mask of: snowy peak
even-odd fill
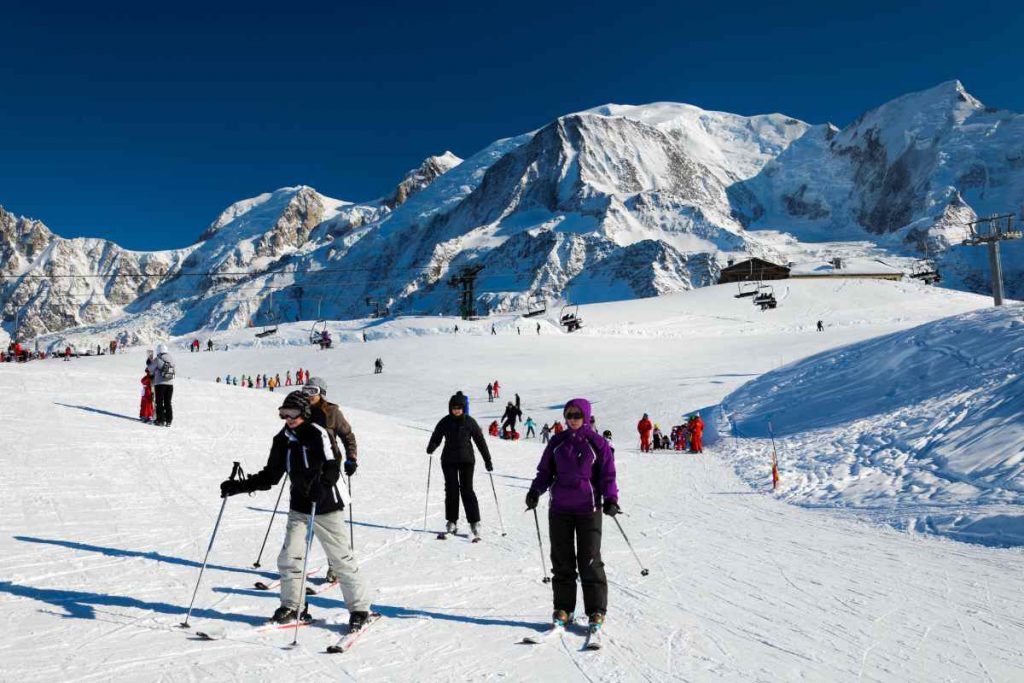
[[[13,215],[0,206],[0,273],[9,274],[18,274],[30,265],[32,261],[40,255],[55,235],[40,221]]]
[[[463,160],[448,150],[441,155],[427,157],[419,167],[408,172],[392,194],[383,201],[384,205],[390,209],[394,209],[403,204],[413,195],[424,189],[445,173],[461,164]]]

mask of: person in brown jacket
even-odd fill
[[[311,405],[311,421],[325,429],[329,440],[334,459],[342,461],[345,475],[349,477],[353,476],[357,469],[357,444],[351,426],[337,405],[326,400],[327,385],[322,377],[310,377],[302,388],[302,392],[308,397]],[[329,583],[336,579],[337,573],[333,567],[329,567],[326,577]],[[343,444],[345,453],[343,460],[339,440]]]

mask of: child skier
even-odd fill
[[[448,404],[448,414],[438,422],[426,448],[428,455],[433,453],[444,439],[444,446],[441,457],[441,466],[445,482],[445,496],[446,534],[456,534],[459,515],[459,502],[460,496],[475,541],[480,539],[480,518],[479,505],[473,487],[473,474],[475,466],[473,442],[482,455],[487,472],[493,471],[492,459],[485,440],[478,424],[473,418],[465,414],[465,398],[460,392],[451,397]]]
[[[300,607],[305,604],[301,579],[308,527],[313,523],[313,533],[322,545],[332,569],[337,573],[346,605],[350,613],[349,626],[352,631],[362,628],[369,617],[369,594],[350,546],[343,511],[349,501],[343,489],[336,486],[340,473],[340,463],[333,455],[326,429],[312,422],[310,401],[302,391],[292,391],[278,409],[285,426],[274,438],[266,466],[258,473],[244,480],[228,479],[220,484],[222,497],[270,489],[287,473],[290,479],[290,503],[284,544],[278,558],[281,581],[281,604],[269,621],[285,624],[296,620]],[[299,618],[310,622],[308,611],[304,610]]]
[[[154,396],[152,386],[152,379],[150,373],[147,371],[141,380],[143,387],[140,405],[140,421],[147,423],[151,423],[155,421],[154,403]]]
[[[541,433],[541,437],[542,443],[548,443],[551,433],[551,427],[546,423],[542,426]]]
[[[532,419],[532,417],[528,417],[524,423],[526,430],[525,438],[536,437],[535,427],[535,423]]]
[[[591,632],[596,632],[604,622],[607,609],[607,581],[601,556],[602,513],[613,516],[619,513],[615,466],[613,450],[607,441],[588,426],[592,407],[586,399],[577,398],[566,402],[563,413],[569,430],[552,438],[545,449],[537,469],[537,474],[526,497],[526,508],[535,509],[542,494],[550,488],[549,532],[553,573],[553,624],[564,627],[572,621],[577,597],[576,581],[577,571],[582,585],[585,612],[588,616]]]

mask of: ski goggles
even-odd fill
[[[582,412],[577,410],[571,410],[564,413],[565,420],[583,420],[584,416]]]
[[[301,417],[302,411],[296,408],[279,408],[279,417],[286,420],[295,419]]]
[[[301,388],[303,393],[309,396],[319,395],[321,392],[321,387],[314,385],[306,385]]]

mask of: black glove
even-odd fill
[[[616,501],[608,500],[604,502],[603,509],[604,514],[610,516],[614,516],[620,513],[621,511]]]
[[[485,467],[486,471],[491,472],[493,471],[493,465],[492,461],[489,459],[485,461]]]
[[[332,458],[323,465],[319,478],[324,488],[329,490],[337,484],[340,478],[341,468],[341,462]]]
[[[525,501],[527,509],[531,510],[536,508],[539,502],[539,497],[536,493],[531,490],[527,493]]]
[[[224,498],[248,491],[246,486],[246,482],[239,480],[230,479],[223,481],[220,485],[221,497]]]
[[[345,460],[344,465],[344,469],[345,475],[349,477],[353,476],[356,472],[358,465],[356,460]]]

